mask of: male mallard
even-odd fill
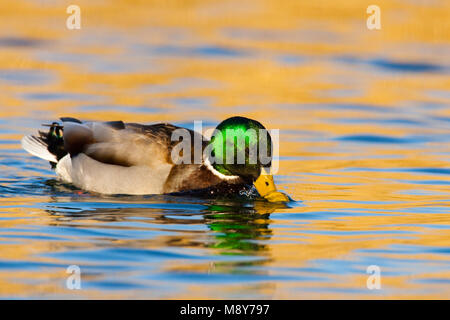
[[[277,191],[272,177],[259,158],[251,162],[251,148],[265,143],[264,148],[268,150],[269,162],[266,166],[270,167],[272,141],[270,136],[263,126],[257,121],[242,117],[232,117],[221,122],[217,127],[215,132],[226,133],[219,138],[214,135],[210,141],[197,132],[165,123],[146,125],[119,121],[107,122],[85,122],[72,118],[61,118],[62,124],[53,121],[48,132],[39,131],[39,136],[29,135],[22,139],[22,147],[30,153],[43,159],[50,161],[58,176],[63,180],[85,190],[106,194],[131,194],[136,195],[173,193],[211,188],[219,192],[230,190],[239,190],[241,186],[254,184],[260,195],[270,201],[290,201],[287,196]],[[180,148],[181,140],[172,138],[179,128],[187,134],[191,141],[186,147],[200,147],[202,152],[199,158],[191,148]],[[236,137],[243,134],[247,129],[253,129],[256,135],[246,135],[244,147],[238,144]],[[178,162],[184,156],[183,160],[198,158],[196,163]],[[244,148],[244,157],[239,163],[238,153]],[[263,141],[262,132],[267,132],[267,136]],[[228,154],[230,148],[237,152]]]

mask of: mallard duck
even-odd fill
[[[126,194],[133,195],[178,193],[195,190],[214,190],[218,193],[239,190],[241,186],[253,184],[260,195],[271,202],[289,201],[288,197],[276,189],[270,169],[272,143],[269,132],[257,121],[243,117],[234,117],[223,120],[214,131],[225,134],[215,135],[210,140],[206,139],[199,133],[167,123],[148,125],[118,121],[106,122],[83,122],[74,118],[66,117],[49,125],[49,131],[39,131],[38,135],[27,135],[22,138],[22,147],[31,154],[49,161],[60,179],[84,190],[104,194]],[[250,148],[261,145],[261,140],[268,151],[269,163],[263,164],[259,158],[252,162]],[[247,129],[253,129],[256,134],[244,136],[245,144],[239,146],[237,136],[244,134]],[[191,141],[182,148],[180,137],[187,137]],[[194,152],[196,147],[201,149],[200,157]],[[237,158],[244,147],[243,159]],[[266,139],[262,140],[262,131],[267,133]]]

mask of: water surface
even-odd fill
[[[0,298],[245,298],[249,299],[368,298],[450,298],[450,86],[449,77],[450,37],[448,25],[448,1],[379,1],[383,18],[381,31],[369,31],[365,26],[366,1],[253,1],[192,2],[78,1],[82,11],[82,30],[65,29],[65,7],[57,2],[22,0],[0,3]],[[280,167],[275,179],[278,186],[297,200],[283,206],[245,198],[221,199],[154,195],[138,197],[96,195],[59,183],[47,162],[31,156],[20,148],[20,138],[63,115],[95,120],[119,120],[148,123],[164,121],[192,127],[194,120],[202,120],[205,127],[212,127],[233,114],[255,118],[271,129],[280,129]],[[67,266],[79,265],[82,275],[82,290],[69,290],[66,286]],[[372,264],[381,267],[381,290],[368,290],[366,268]]]

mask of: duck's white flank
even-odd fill
[[[57,164],[55,170],[55,171],[60,179],[66,182],[71,183],[72,183],[71,172],[72,165],[71,160],[71,158],[69,154],[68,154],[62,158]]]
[[[159,194],[163,193],[163,187],[172,166],[171,164],[164,165],[160,164],[157,168],[143,165],[127,167],[101,163],[82,153],[72,158],[68,155],[61,159],[56,166],[56,172],[61,179],[74,185],[82,189],[105,194],[127,194],[132,195]]]

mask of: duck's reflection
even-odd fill
[[[52,224],[78,228],[106,228],[110,230],[116,227],[122,230],[129,230],[131,240],[127,241],[127,245],[134,247],[146,246],[171,247],[198,247],[218,249],[220,254],[261,254],[269,249],[265,243],[272,237],[270,214],[280,208],[286,208],[286,204],[279,204],[256,200],[252,201],[230,200],[193,199],[171,196],[151,196],[147,197],[129,196],[120,196],[102,197],[79,193],[74,197],[74,190],[61,189],[59,185],[57,191],[72,195],[67,199],[60,193],[52,197],[52,201],[47,205],[47,212],[53,216]],[[143,239],[137,239],[133,236],[133,229],[154,231],[151,238]],[[200,226],[207,226],[207,231]],[[124,241],[120,241],[122,246]]]
[[[270,227],[270,214],[281,206],[263,201],[255,201],[244,205],[240,204],[221,203],[210,205],[205,216],[205,222],[214,235],[215,241],[209,247],[221,249],[221,253],[228,254],[249,254],[256,253],[260,254],[264,251],[268,251],[268,246],[264,243],[271,238],[273,233]]]
[[[144,261],[136,267],[144,273],[143,277],[153,277],[155,272],[165,274],[175,281],[197,279],[203,281],[222,281],[226,279],[240,281],[241,277],[267,280],[268,272],[263,266],[272,261],[270,242],[273,233],[270,215],[278,209],[286,208],[285,204],[277,204],[264,201],[210,200],[203,200],[163,196],[139,197],[98,197],[88,194],[75,196],[69,197],[57,195],[47,205],[47,211],[51,216],[51,224],[60,227],[70,227],[80,229],[78,243],[82,251],[87,248],[101,252],[110,248],[118,248],[127,250],[131,261]],[[256,281],[251,285],[253,290],[259,290],[264,294],[264,298],[269,298],[276,288],[276,284]],[[108,258],[119,264],[127,264],[122,254]],[[72,243],[62,250],[72,251],[79,246]],[[146,265],[157,265],[147,270]],[[103,264],[101,254],[98,263]],[[148,260],[149,255],[155,259]]]

